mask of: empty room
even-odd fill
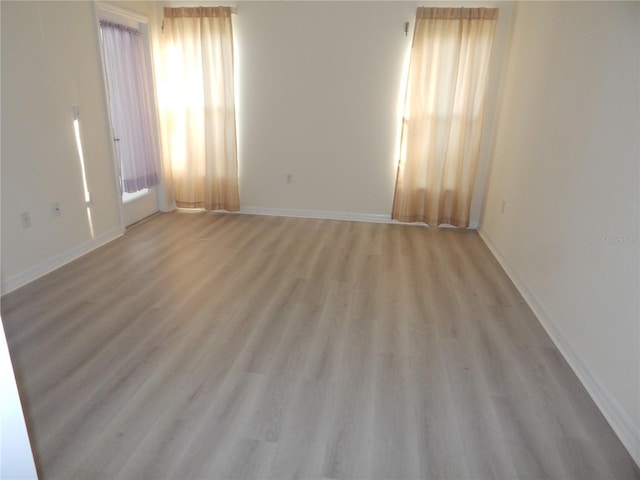
[[[632,1],[193,1],[0,1],[1,173],[0,283],[2,378],[0,409],[0,478],[5,479],[620,479],[640,479],[640,2]]]

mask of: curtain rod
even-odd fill
[[[233,6],[228,6],[220,5],[222,6],[212,7],[205,7],[201,6],[193,7],[165,7],[165,9],[169,8],[174,9],[182,8],[185,9],[195,9],[216,8],[224,8],[228,9],[230,14],[232,15],[236,15],[237,13],[237,7]],[[161,28],[161,33],[164,33],[165,25],[164,20],[164,16],[162,21]]]
[[[171,10],[184,9],[184,10],[207,9],[213,9],[224,8],[229,10],[231,14],[237,14],[237,6],[224,5],[210,6],[205,6],[199,5],[201,6],[171,6],[163,7],[163,12],[168,9]]]

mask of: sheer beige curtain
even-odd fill
[[[420,7],[417,11],[415,30],[410,61],[398,168],[392,218],[406,222],[424,222],[430,225],[450,224],[460,227],[468,227],[471,202],[479,154],[489,60],[498,13],[497,9],[475,8],[429,8]]]
[[[160,35],[161,49],[159,57],[158,97],[165,171],[170,172],[166,187],[172,194],[178,207],[235,211],[239,210],[236,133],[234,94],[234,63],[231,9],[227,7],[198,7],[194,8],[164,8],[164,32]]]

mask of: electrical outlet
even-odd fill
[[[62,213],[61,208],[59,202],[53,202],[51,206],[51,211],[52,217],[59,217],[61,214]]]
[[[31,222],[30,213],[27,211],[20,214],[21,222],[23,230],[31,227]]]
[[[506,205],[506,201],[502,201],[501,212],[501,214],[504,214]]]
[[[292,173],[291,175],[290,173],[286,175],[286,182],[287,184],[291,184],[292,182]]]

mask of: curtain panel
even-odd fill
[[[170,172],[167,188],[172,192],[178,207],[236,211],[239,207],[234,80],[233,36],[231,18],[233,11],[230,7],[206,7],[182,8],[164,8],[164,27],[161,36],[160,74],[158,80],[159,104],[165,169]]]
[[[119,163],[121,187],[122,192],[132,193],[157,185],[160,180],[160,162],[156,139],[157,132],[154,124],[150,88],[150,79],[147,72],[144,45],[141,32],[133,28],[102,20],[100,26],[102,35],[106,74],[110,92],[109,100],[114,132],[116,138],[115,147]]]
[[[432,225],[449,224],[465,228],[469,226],[469,217],[480,147],[489,63],[498,9],[476,8],[430,8],[420,7],[417,11],[415,28],[410,60],[401,139],[401,149],[396,181],[392,218],[405,222],[422,222]]]

